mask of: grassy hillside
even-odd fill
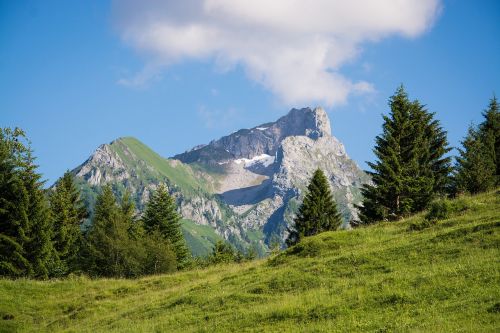
[[[119,178],[111,182],[115,193],[120,197],[128,190],[134,194],[133,198],[138,209],[143,210],[145,203],[144,198],[141,194],[144,184],[156,184],[165,182],[174,187],[181,195],[185,199],[202,196],[206,198],[214,197],[213,192],[212,176],[207,176],[201,169],[163,158],[137,139],[130,137],[123,137],[112,142],[108,147],[118,155],[131,176],[126,179]],[[183,224],[183,231],[192,254],[198,256],[205,256],[210,252],[215,242],[221,238],[212,226],[201,226],[191,221],[185,220]],[[92,186],[83,178],[77,176],[76,180],[87,206],[92,212],[98,194],[101,189],[97,186]],[[109,174],[114,173],[111,169],[104,167]],[[90,223],[89,219],[86,224]]]
[[[395,223],[384,223],[354,230],[324,233],[311,238],[270,259],[241,264],[234,264],[136,280],[93,280],[82,278],[46,282],[0,280],[0,331],[74,331],[155,332],[273,331],[410,332],[498,332],[500,328],[500,193],[495,192],[453,202],[454,213],[449,218],[428,226],[421,215]]]
[[[208,184],[202,180],[204,179],[197,178],[190,167],[181,163],[174,163],[162,157],[138,140],[132,137],[124,137],[115,141],[111,147],[115,150],[123,161],[128,165],[132,165],[143,162],[152,167],[162,176],[166,177],[174,184],[184,191],[192,192],[196,192],[200,190],[209,191]],[[126,149],[129,149],[135,156],[138,160],[132,159],[125,153]],[[148,170],[141,167],[136,168],[147,173]],[[144,174],[144,180],[152,175]]]
[[[217,240],[223,240],[221,236],[219,236],[211,226],[197,224],[193,221],[185,219],[182,222],[182,230],[187,243],[191,251],[194,256],[203,257],[211,252]]]

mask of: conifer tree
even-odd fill
[[[13,130],[6,128],[1,130],[1,135],[0,139],[3,153],[3,164],[7,170],[6,177],[7,183],[3,184],[8,191],[15,191],[15,193],[2,193],[2,200],[6,199],[4,208],[5,220],[0,221],[3,225],[0,231],[1,237],[14,258],[8,269],[25,276],[39,278],[48,278],[51,269],[54,265],[53,261],[52,230],[49,210],[43,189],[43,183],[41,179],[41,175],[37,173],[37,167],[34,163],[34,159],[30,145],[23,131],[17,128]],[[12,256],[7,251],[5,257]],[[16,266],[16,262],[22,264]]]
[[[489,152],[489,157],[495,165],[495,181],[496,185],[500,185],[500,111],[496,96],[493,96],[487,109],[483,113],[484,120],[479,129],[481,134],[481,138],[486,146]]]
[[[91,274],[98,276],[107,276],[130,277],[141,275],[143,271],[143,262],[145,258],[144,250],[141,243],[133,240],[129,234],[130,223],[132,223],[123,212],[129,210],[123,206],[129,205],[129,201],[119,207],[110,186],[105,186],[102,192],[97,198],[92,225],[87,236],[87,245],[88,261],[86,267]]]
[[[175,251],[178,265],[179,268],[185,267],[189,259],[189,254],[184,237],[182,232],[180,223],[181,217],[177,212],[175,202],[168,192],[166,187],[162,184],[158,188],[153,194],[146,207],[143,218],[143,224],[147,233],[151,233],[158,229],[165,239],[171,243]]]
[[[61,274],[67,273],[74,266],[81,242],[81,225],[88,214],[84,204],[80,197],[80,193],[75,185],[73,176],[68,170],[56,184],[54,189],[49,195],[49,199],[53,222],[53,241],[56,252],[61,263]]]
[[[338,213],[336,204],[333,198],[327,178],[321,170],[317,168],[308,186],[308,190],[300,207],[293,227],[286,242],[289,247],[297,243],[304,237],[311,236],[326,231],[334,230],[338,229],[342,222],[340,214]]]
[[[158,228],[157,228],[143,237],[143,242],[146,254],[146,259],[144,262],[144,274],[160,274],[173,272],[177,270],[177,258],[173,247],[169,241],[164,239]]]
[[[389,116],[384,116],[383,133],[376,137],[376,145],[374,149],[377,161],[368,163],[372,171],[367,172],[371,175],[373,184],[367,184],[362,188],[363,204],[360,208],[360,217],[363,223],[372,223],[376,221],[388,219],[398,219],[405,215],[425,209],[435,195],[442,195],[447,191],[449,184],[449,175],[451,170],[450,158],[445,156],[450,150],[445,134],[438,121],[434,119],[434,114],[429,112],[417,101],[410,101],[404,89],[401,85],[389,101],[390,111]]]
[[[456,168],[455,181],[458,192],[468,192],[473,194],[489,190],[495,185],[495,171],[496,169],[491,148],[488,144],[484,142],[484,137],[477,128],[472,125],[469,128],[468,133],[464,141],[462,142],[463,148],[459,148],[459,155],[456,159]]]
[[[13,133],[10,129],[1,129],[0,132],[0,238],[0,275],[13,277],[26,276],[31,269],[31,265],[26,255],[24,247],[29,239],[29,222],[27,213],[29,200],[26,190],[20,176],[16,161],[12,153],[11,143],[17,140],[20,132]]]
[[[43,188],[44,182],[41,181],[41,175],[36,172],[37,167],[33,162],[34,158],[31,155],[31,151],[27,153],[26,166],[22,176],[29,197],[28,214],[30,229],[29,240],[25,248],[28,259],[32,264],[34,277],[44,279],[48,278],[51,273],[51,269],[55,268],[55,255],[52,240],[52,223],[48,203]]]

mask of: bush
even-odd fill
[[[426,221],[434,221],[441,220],[449,218],[452,208],[450,201],[446,199],[441,199],[435,201],[430,204],[429,210],[425,217]]]
[[[223,241],[217,241],[212,251],[210,258],[211,263],[216,264],[223,263],[227,263],[235,261],[236,257],[235,252],[230,244],[227,243]]]

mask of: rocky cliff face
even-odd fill
[[[360,203],[360,187],[369,180],[368,176],[349,158],[342,143],[331,135],[331,126],[327,113],[321,108],[293,109],[285,116],[272,123],[263,124],[250,129],[244,129],[174,157],[184,162],[209,165],[218,164],[225,172],[216,189],[222,201],[227,204],[236,215],[238,223],[246,230],[260,230],[263,234],[263,238],[267,243],[272,236],[284,240],[287,235],[287,228],[291,223],[312,175],[317,168],[321,168],[329,178],[335,198],[345,220],[344,227],[348,227],[350,220],[357,219],[356,204]]]
[[[370,179],[348,156],[342,143],[331,135],[331,128],[327,113],[321,108],[291,109],[293,110],[275,122],[267,123],[248,129],[243,129],[205,145],[201,145],[170,159],[163,159],[137,140],[130,138],[119,139],[109,145],[101,145],[89,159],[74,171],[86,193],[94,193],[104,184],[112,184],[116,192],[130,191],[135,197],[139,213],[143,208],[151,193],[161,181],[166,183],[177,200],[182,216],[198,224],[212,227],[216,233],[241,249],[256,244],[263,252],[272,240],[285,241],[287,230],[301,201],[311,176],[317,168],[321,168],[329,179],[336,201],[345,220],[344,227],[348,227],[348,221],[358,218],[355,206],[361,199],[359,188]]]
[[[264,154],[274,156],[284,138],[291,136],[305,136],[315,139],[325,136],[329,136],[331,132],[330,123],[326,112],[321,108],[317,108],[313,110],[309,108],[302,109],[292,109],[287,115],[282,117],[275,122],[262,124],[250,129],[242,129],[232,134],[213,141],[206,145],[202,145],[194,148],[182,154],[172,157],[186,163],[200,162],[205,163],[217,163],[226,162],[234,159],[245,158],[249,159]]]

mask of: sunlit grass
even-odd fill
[[[416,229],[410,226],[423,224],[424,213],[397,223],[384,223],[351,231],[330,232],[313,237],[273,258],[240,264],[230,264],[168,275],[148,277],[136,280],[90,279],[79,277],[60,281],[0,280],[0,331],[47,331],[182,332],[254,331],[277,332],[291,331],[392,332],[498,332],[500,328],[500,196],[497,192],[462,199],[450,218]]]

